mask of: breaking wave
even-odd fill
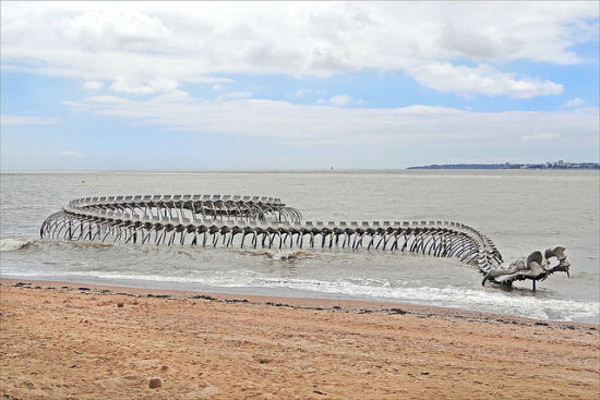
[[[306,296],[307,292],[337,298],[373,300],[395,302],[407,302],[424,305],[431,305],[470,310],[475,309],[488,312],[521,316],[545,320],[596,320],[600,309],[600,303],[597,302],[542,298],[527,294],[507,294],[496,289],[484,290],[450,287],[408,287],[400,282],[391,282],[386,279],[349,278],[330,281],[326,280],[268,277],[251,270],[234,270],[232,271],[217,271],[211,276],[189,276],[185,277],[158,275],[73,271],[69,276],[114,281],[162,282],[166,287],[177,288],[178,284],[193,285],[199,290],[227,291],[228,288],[251,288],[249,293],[264,294],[273,289],[298,291],[300,295]],[[29,276],[34,279],[36,273]]]
[[[0,252],[6,252],[18,250],[27,246],[33,243],[34,241],[23,238],[16,239],[10,238],[0,239]]]

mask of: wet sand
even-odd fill
[[[353,301],[300,299],[106,287],[70,283],[3,280],[0,289],[0,397],[8,399],[419,399],[425,398],[474,399],[494,398],[499,399],[598,399],[600,391],[600,325],[542,321],[491,314],[410,305]]]

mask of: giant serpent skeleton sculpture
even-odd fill
[[[139,195],[131,196],[88,197],[71,201],[58,212],[49,216],[41,225],[40,236],[54,239],[172,245],[213,246],[265,248],[341,247],[355,250],[361,248],[417,253],[440,257],[454,257],[465,263],[477,265],[484,277],[483,285],[487,280],[508,286],[517,280],[532,279],[534,291],[536,281],[545,279],[554,272],[563,271],[569,274],[570,265],[561,246],[548,249],[543,254],[537,251],[506,266],[502,266],[502,256],[490,239],[478,231],[461,223],[444,221],[427,221],[321,222],[302,222],[302,214],[294,208],[286,206],[279,198],[221,195]],[[558,264],[551,266],[549,260],[557,257]]]

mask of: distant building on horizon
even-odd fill
[[[566,162],[562,160],[543,163],[509,163],[509,162],[494,164],[435,164],[424,166],[410,167],[406,169],[483,169],[487,170],[500,169],[582,169],[591,170],[600,169],[600,163],[585,162],[577,163]]]

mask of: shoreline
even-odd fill
[[[64,291],[71,291],[94,294],[107,294],[137,297],[162,298],[176,300],[202,300],[228,304],[233,303],[244,303],[249,305],[303,309],[340,311],[359,314],[378,313],[391,315],[396,314],[402,315],[407,314],[423,317],[433,317],[447,319],[465,320],[473,322],[510,324],[528,326],[549,326],[564,329],[600,329],[600,324],[573,321],[545,320],[512,315],[469,310],[447,307],[421,305],[412,303],[362,300],[295,297],[255,295],[175,289],[161,289],[95,284],[82,282],[0,278],[0,286],[22,287],[29,289],[40,289]]]
[[[136,398],[159,399],[352,399],[371,398],[386,399],[409,398],[484,399],[551,398],[592,399],[600,390],[600,325],[541,320],[416,305],[339,300],[304,299],[130,288],[1,278],[0,291],[0,397],[11,399],[125,399]]]

